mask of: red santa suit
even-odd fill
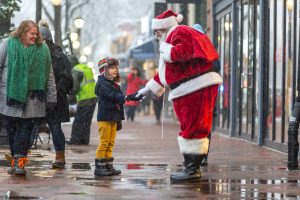
[[[146,85],[152,92],[159,96],[163,94],[165,86],[171,89],[168,99],[173,101],[174,110],[180,123],[181,129],[178,137],[178,141],[181,153],[190,154],[207,154],[208,150],[209,141],[207,137],[210,134],[212,126],[213,110],[218,92],[218,85],[223,82],[218,73],[212,71],[212,62],[218,59],[218,54],[208,37],[204,34],[188,26],[178,25],[170,17],[160,20],[152,21],[152,25],[153,29],[164,29],[164,26],[173,25],[168,30],[165,41],[160,42],[160,56],[158,73]]]

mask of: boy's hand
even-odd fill
[[[143,99],[143,96],[142,95],[137,97],[137,93],[132,94],[128,95],[127,95],[125,99],[127,101],[139,101]]]

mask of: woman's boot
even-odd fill
[[[108,158],[107,161],[106,166],[107,170],[109,170],[112,174],[113,175],[117,175],[121,174],[121,171],[120,170],[116,170],[113,166],[113,162],[114,158],[112,157],[110,158]]]
[[[14,172],[14,160],[10,153],[5,153],[5,157],[6,159],[9,163],[10,167],[7,171],[8,174],[13,174]]]
[[[52,162],[51,167],[53,169],[64,169],[65,165],[65,152],[63,151],[57,151],[56,153],[56,157],[54,161]]]
[[[180,172],[170,176],[171,181],[176,182],[181,182],[193,180],[200,180],[201,176],[200,168],[200,164],[203,159],[203,157],[202,155],[192,154],[183,154],[184,158],[184,169]]]
[[[15,155],[14,158],[13,174],[15,175],[19,175],[21,176],[26,175],[25,164],[30,161],[29,160],[26,156],[20,155]]]
[[[94,175],[99,176],[109,176],[113,175],[111,170],[110,172],[106,167],[106,164],[108,159],[106,158],[96,158],[95,161],[95,168]]]

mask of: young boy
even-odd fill
[[[115,141],[117,125],[118,121],[124,120],[124,113],[123,104],[127,101],[138,101],[142,99],[142,97],[135,97],[137,94],[133,94],[126,96],[122,93],[118,84],[116,83],[120,81],[120,77],[118,69],[119,64],[119,60],[115,58],[105,58],[100,60],[98,64],[100,74],[96,85],[95,92],[98,98],[98,112],[97,116],[99,137],[100,137],[100,142],[96,151],[95,168],[94,174],[97,176],[105,176],[118,175],[122,172],[120,170],[116,170],[113,166],[113,159],[112,153]]]

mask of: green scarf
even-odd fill
[[[37,46],[36,44],[25,47],[23,45],[19,39],[14,37],[11,37],[8,42],[8,63],[7,86],[7,105],[25,108],[28,96],[32,98],[37,98],[41,101],[45,101],[45,94],[49,72],[51,65],[51,60],[50,53],[48,47],[44,44]]]

